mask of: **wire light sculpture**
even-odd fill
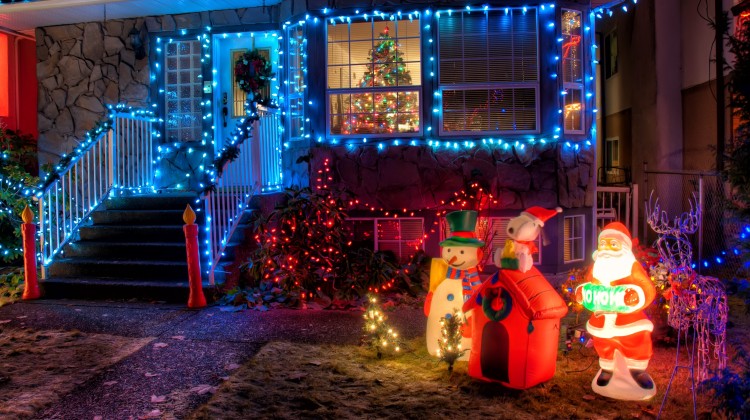
[[[668,323],[679,332],[674,369],[662,403],[663,408],[673,380],[678,368],[688,368],[691,374],[694,411],[695,417],[695,363],[697,346],[697,380],[702,381],[708,378],[712,361],[715,360],[718,369],[723,369],[726,365],[726,327],[728,312],[726,292],[720,281],[716,278],[698,274],[693,270],[692,247],[687,235],[695,233],[700,226],[702,213],[695,197],[689,201],[690,210],[671,220],[666,211],[662,210],[658,198],[652,206],[653,191],[646,209],[648,225],[659,235],[655,246],[669,273],[670,289]],[[679,365],[679,356],[682,340],[687,346],[687,339],[692,332],[693,338],[692,348],[690,352],[690,365]]]

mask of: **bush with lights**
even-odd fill
[[[381,308],[375,295],[369,294],[367,297],[368,305],[363,316],[365,321],[363,325],[363,335],[362,342],[376,351],[377,358],[381,359],[384,353],[394,354],[400,352],[402,344],[399,337],[398,333],[386,323],[387,318]]]
[[[34,187],[38,182],[38,178],[32,174],[36,167],[36,146],[34,138],[30,135],[25,135],[6,128],[0,125],[0,260],[11,265],[21,265],[20,258],[23,252],[21,245],[21,212],[27,204],[37,214],[37,207],[32,201]]]
[[[452,372],[455,361],[459,359],[467,350],[462,348],[461,341],[463,336],[462,331],[465,322],[462,312],[455,310],[452,314],[448,314],[440,319],[441,331],[441,337],[438,341],[438,356],[440,361],[448,364],[448,371]]]

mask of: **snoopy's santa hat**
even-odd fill
[[[620,222],[613,222],[606,225],[603,229],[599,235],[599,240],[606,238],[612,238],[620,240],[622,242],[623,246],[629,248],[627,249],[632,249],[633,244],[631,235],[628,229],[625,225]]]
[[[541,207],[537,206],[533,206],[520,213],[530,218],[536,222],[540,227],[543,227],[545,222],[549,219],[557,214],[562,212],[562,210],[559,206],[554,209],[548,209]]]

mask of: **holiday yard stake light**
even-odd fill
[[[599,357],[600,368],[592,383],[592,391],[607,397],[625,400],[644,400],[652,398],[656,392],[656,386],[646,370],[653,353],[651,335],[653,324],[643,312],[653,301],[656,296],[656,290],[649,276],[633,254],[631,234],[621,222],[613,222],[604,227],[599,236],[598,249],[593,256],[595,263],[585,282],[575,289],[576,300],[593,313],[586,326]]]
[[[381,359],[384,352],[392,350],[394,352],[400,352],[400,339],[397,332],[386,323],[387,318],[383,313],[377,299],[374,295],[367,295],[368,305],[363,316],[365,320],[363,327],[363,343],[368,345],[376,350],[377,358]]]

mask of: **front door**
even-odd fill
[[[278,69],[278,35],[272,31],[266,32],[248,32],[220,34],[213,36],[215,82],[213,86],[215,151],[219,151],[230,137],[240,120],[245,117],[244,103],[247,95],[234,80],[234,66],[243,53],[256,49],[272,63],[274,69]],[[263,93],[268,95],[268,91]]]

